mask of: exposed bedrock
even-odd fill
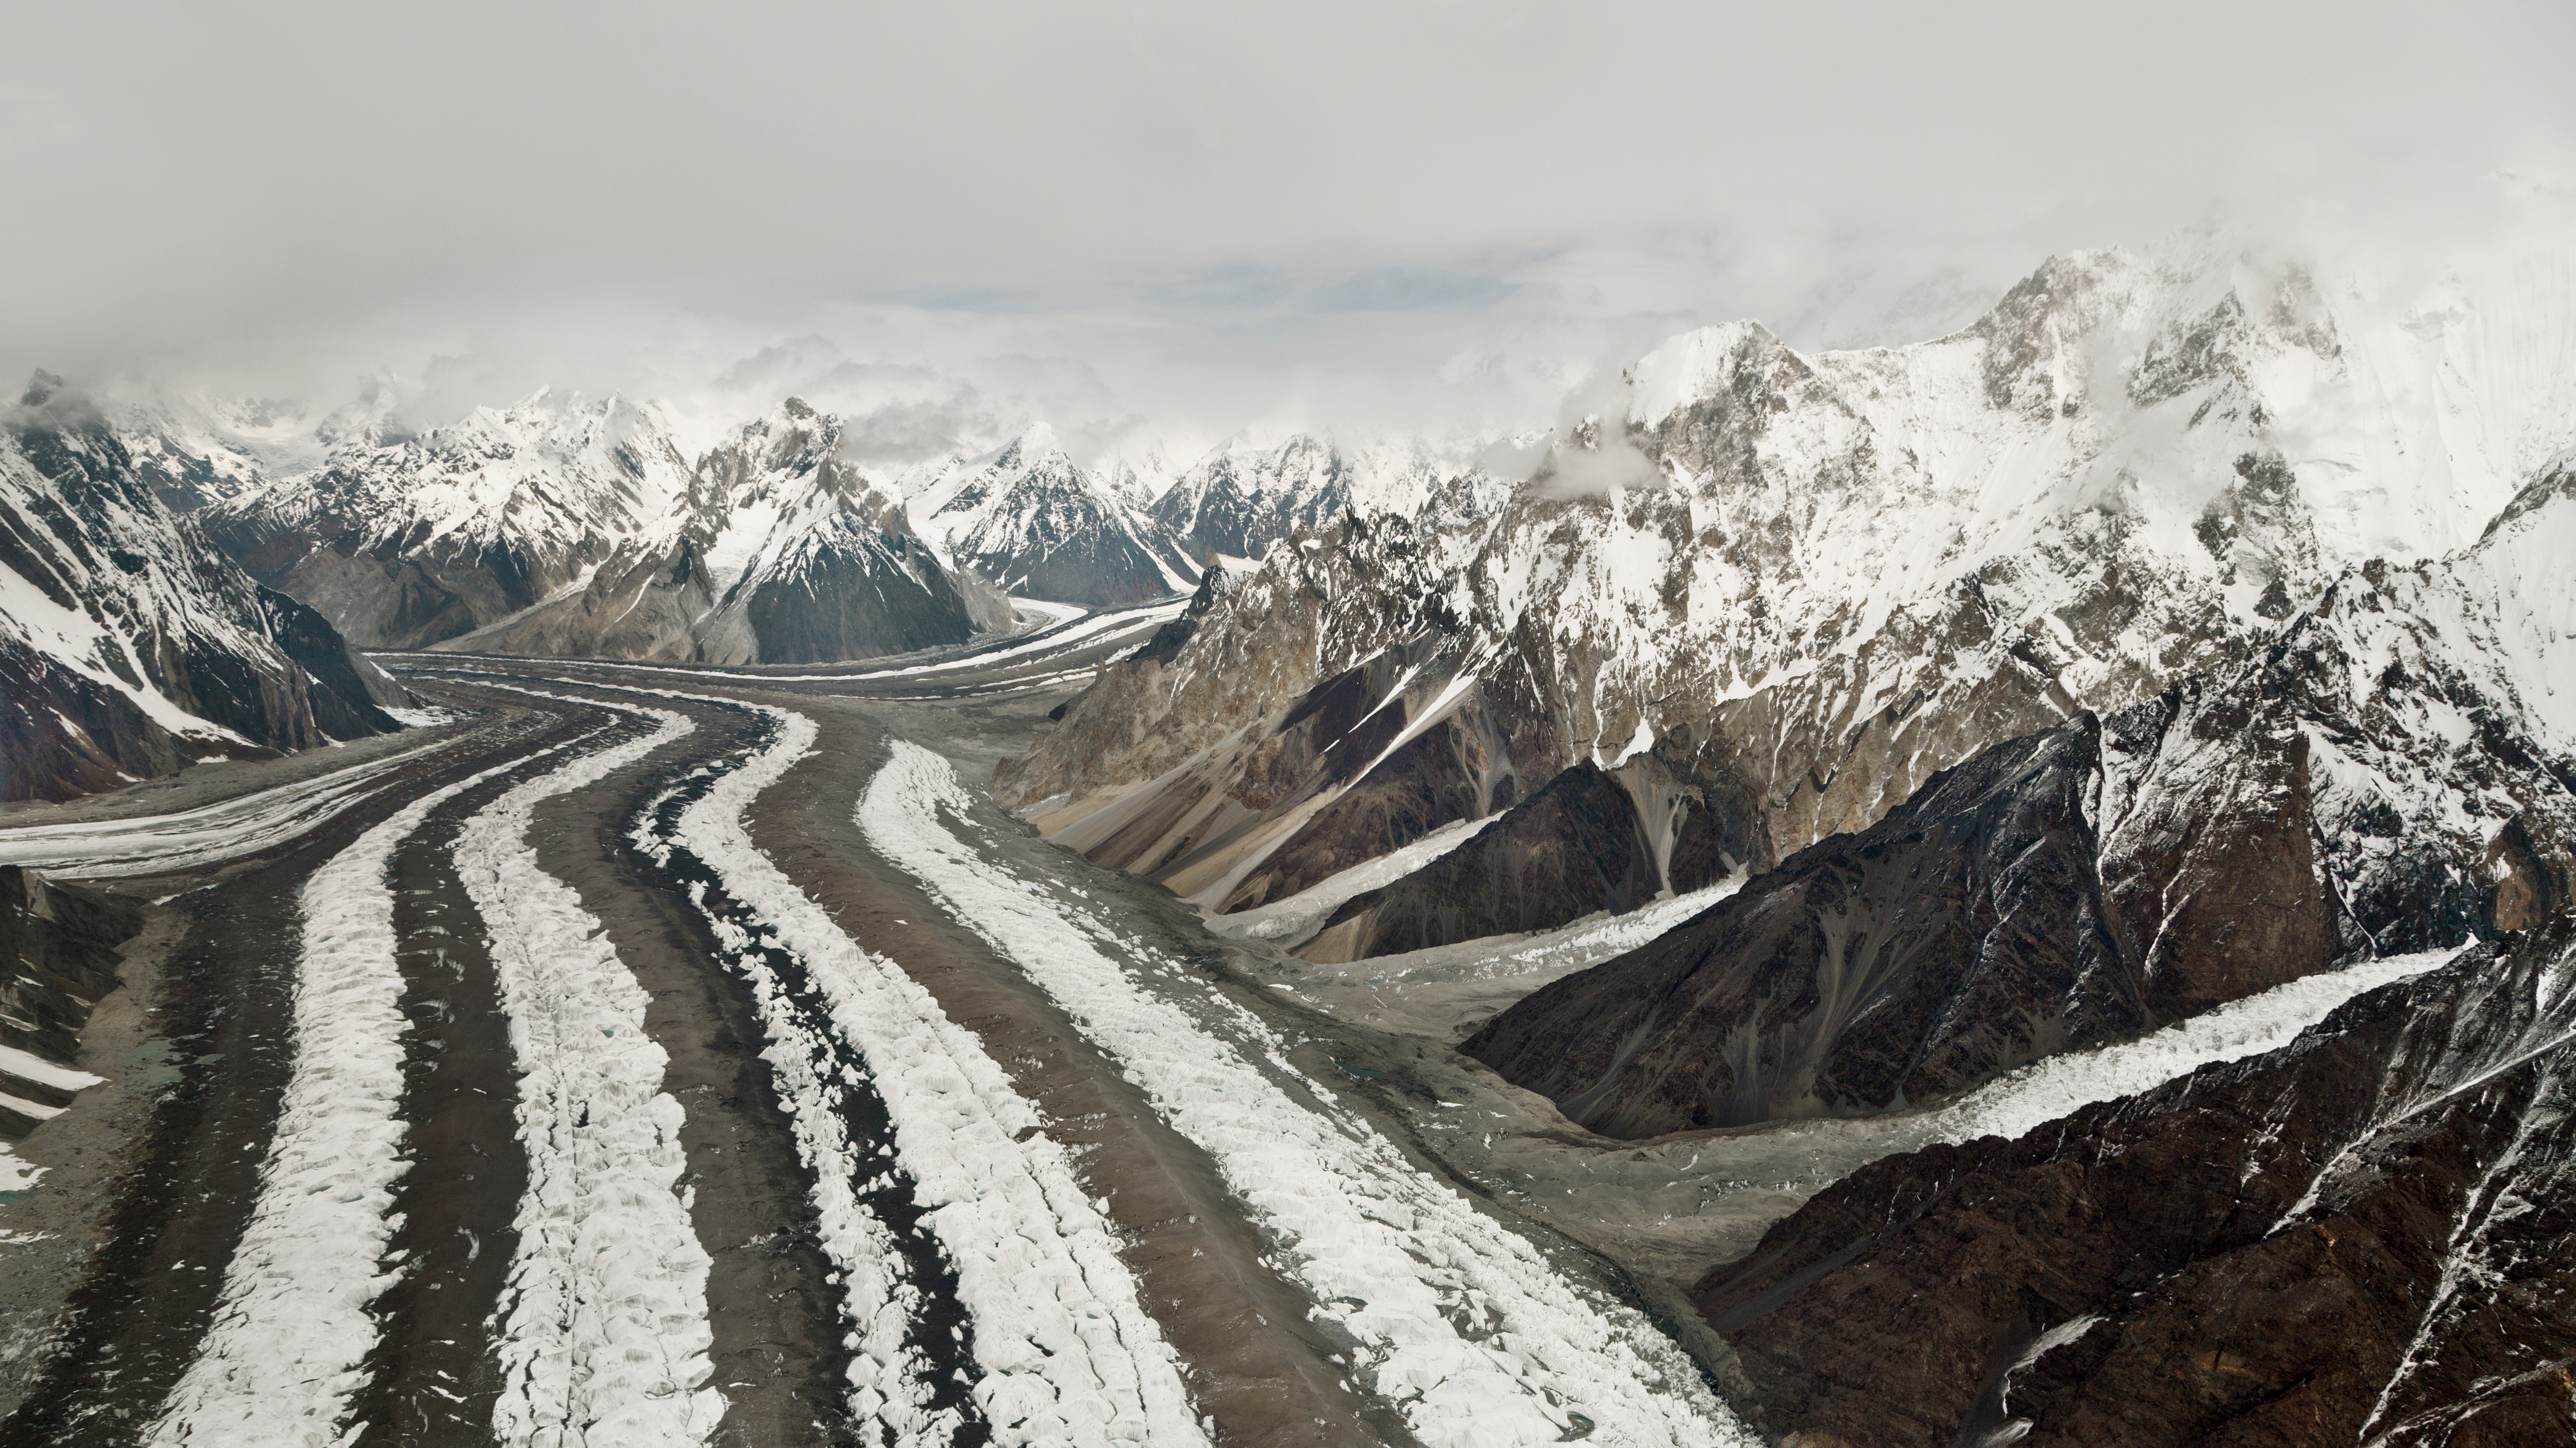
[[[80,398],[47,393],[40,382],[0,434],[0,584],[0,699],[0,799],[63,799],[174,771],[210,754],[238,757],[301,749],[399,728],[378,706],[402,701],[402,691],[350,650],[324,619],[260,587],[212,544],[194,520],[175,516],[137,473],[132,456]]]
[[[1586,759],[1559,773],[1472,839],[1416,873],[1347,901],[1298,954],[1322,964],[1352,961],[1497,935],[1554,928],[1599,911],[1625,912],[1667,893],[1693,891],[1770,860],[1758,791],[1728,765],[1723,749],[1698,747],[1679,735],[1612,769]]]
[[[1438,537],[1400,518],[1344,515],[1311,537],[1275,550],[1259,572],[1241,577],[1210,569],[1184,615],[1185,632],[1102,669],[1091,688],[1070,702],[1060,727],[1039,737],[1026,757],[998,765],[994,788],[1006,802],[1043,814],[1051,803],[1076,804],[1148,790],[1176,775],[1206,775],[1230,789],[1233,756],[1259,746],[1306,694],[1393,647],[1455,638],[1443,601],[1442,579],[1448,565]],[[1394,608],[1344,606],[1381,590],[1401,605]]]
[[[2099,779],[2099,730],[2089,715],[1944,772],[1876,827],[1815,845],[1650,945],[1548,986],[1487,1024],[1464,1048],[1517,1083],[1554,1097],[1569,1117],[1603,1133],[1630,1138],[1788,1117],[1866,1113],[1946,1094],[2054,1050],[2133,1036],[2155,1021],[2134,949],[2094,870],[2099,847],[2085,806]]]
[[[303,526],[287,526],[259,514],[207,513],[205,523],[219,544],[261,582],[312,605],[359,647],[395,650],[422,649],[525,609],[572,581],[582,566],[609,551],[605,538],[585,539],[579,552],[544,560],[502,542],[465,542],[429,537],[427,524],[390,537],[371,536],[362,522],[324,513]]]
[[[138,932],[144,921],[139,907],[129,900],[73,885],[52,882],[19,866],[0,866],[0,963],[8,973],[0,985],[0,1043],[68,1066],[78,1059],[79,1036],[95,1003],[120,984],[118,947]],[[70,1092],[0,1070],[0,1093],[54,1108],[69,1104]],[[0,1138],[15,1138],[35,1126],[35,1120],[0,1103]]]
[[[1452,686],[1458,665],[1446,639],[1434,634],[1388,648],[1284,701],[1271,717],[1141,787],[1037,818],[1048,836],[1102,864],[1142,874],[1194,899],[1233,910],[1283,896],[1384,849],[1398,848],[1445,824],[1490,814],[1563,766],[1561,747],[1534,702],[1507,677]],[[1127,665],[1149,687],[1165,666],[1150,659]]]
[[[1012,626],[1010,603],[995,587],[970,571],[946,569],[919,539],[868,525],[834,529],[802,548],[786,568],[749,574],[727,585],[709,567],[710,539],[700,534],[621,545],[584,586],[490,625],[440,641],[438,649],[533,657],[588,657],[730,664],[839,662],[964,643],[980,630],[999,631]]]
[[[2443,1445],[2461,1448],[2567,1442],[2576,1430],[2576,1107],[2576,965],[2563,915],[2547,928],[2478,947],[2449,967],[2357,997],[2279,1052],[2210,1067],[2141,1095],[2088,1107],[2013,1142],[1991,1137],[1881,1160],[1828,1189],[1698,1286],[1695,1302],[1735,1351],[1729,1397],[1777,1441],[1816,1445],[2090,1444]]]
[[[1870,830],[1823,840],[1659,941],[1542,989],[1493,1020],[1465,1049],[1595,1129],[1625,1137],[1806,1115],[1871,1113],[1939,1100],[2050,1052],[2113,1042],[2355,957],[2421,950],[2539,922],[2575,894],[2576,776],[2476,683],[2412,642],[2425,626],[2388,603],[2405,581],[2354,579],[2224,679],[2194,678],[2093,725],[2087,717],[1994,748],[1939,776]]]
[[[1476,705],[1438,721],[1384,758],[1364,779],[1352,783],[1250,872],[1227,897],[1222,908],[1229,913],[1293,895],[1340,871],[1401,848],[1450,823],[1479,818],[1518,803],[1531,784],[1520,776],[1505,725],[1479,698]]]
[[[2228,710],[2199,710],[2179,690],[2100,725],[2088,714],[1945,771],[1875,827],[1812,846],[1661,939],[1597,968],[1551,984],[1494,1020],[1464,1048],[1596,1130],[1627,1138],[1804,1116],[1866,1114],[1944,1098],[2057,1050],[2106,1044],[2327,966],[2336,955],[2333,913],[2313,860],[2304,735],[2267,732]]]

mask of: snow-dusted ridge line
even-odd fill
[[[1085,913],[989,862],[938,821],[943,809],[963,823],[971,802],[944,758],[900,741],[858,809],[864,835],[1053,996],[1178,1129],[1212,1155],[1233,1189],[1282,1242],[1282,1265],[1353,1348],[1362,1381],[1399,1409],[1427,1448],[1553,1443],[1589,1433],[1604,1444],[1753,1444],[1758,1441],[1704,1385],[1694,1364],[1636,1311],[1577,1290],[1532,1246],[1414,1167],[1358,1115],[1298,1104],[1274,1075],[1302,1079],[1281,1055],[1285,1043],[1240,1009],[1229,1040],[1138,984],[1093,942],[1117,941],[1143,961],[1152,954]]]
[[[684,817],[684,843],[717,872],[726,890],[760,913],[830,1001],[831,1022],[864,1056],[893,1123],[901,1165],[912,1175],[957,1275],[958,1294],[974,1320],[973,1348],[984,1373],[974,1393],[999,1445],[1205,1444],[1208,1440],[1182,1384],[1177,1357],[1146,1309],[1109,1220],[1082,1187],[1065,1150],[973,1033],[949,1020],[935,998],[894,964],[863,949],[755,847],[741,819],[752,802],[812,750],[819,727],[804,713],[710,697],[707,702],[754,709],[780,722],[780,736],[745,766],[723,776]],[[863,1351],[890,1365],[901,1336],[877,1320],[882,1304],[859,1302],[854,1279],[850,1306]]]
[[[695,729],[683,714],[641,706],[609,705],[655,722],[650,732],[580,758],[506,793],[466,823],[454,849],[457,874],[484,920],[519,1067],[517,1115],[529,1166],[497,1345],[504,1382],[493,1415],[502,1442],[612,1447],[701,1444],[714,1432],[726,1405],[709,1379],[712,1338],[705,1289],[710,1263],[678,1187],[687,1165],[679,1136],[683,1108],[662,1089],[669,1057],[643,1028],[649,999],[577,892],[543,870],[526,836],[539,802],[598,781]]]
[[[365,833],[313,873],[302,892],[302,947],[294,1009],[295,1057],[253,1212],[231,1261],[212,1322],[152,1431],[153,1445],[319,1448],[340,1442],[339,1423],[363,1381],[362,1362],[380,1334],[368,1307],[388,1280],[378,1265],[393,1231],[391,1186],[408,1168],[401,1150],[405,1016],[387,861],[438,805],[480,783],[581,741],[524,756],[431,792]]]

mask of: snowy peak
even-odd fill
[[[964,642],[977,631],[1008,627],[1011,611],[990,585],[956,571],[912,534],[900,494],[841,457],[842,420],[791,397],[766,416],[742,425],[705,455],[666,512],[617,542],[569,586],[526,609],[436,643],[438,648],[525,654],[736,663],[838,661]]]
[[[1186,592],[1197,584],[1200,570],[1167,528],[1123,498],[1109,483],[1073,462],[1046,423],[1034,423],[1003,448],[978,458],[952,461],[934,472],[911,498],[914,521],[945,556],[1019,595],[1105,608]]]
[[[337,449],[317,472],[276,483],[226,511],[298,522],[331,513],[380,539],[406,537],[418,530],[477,546],[572,547],[588,536],[629,532],[661,512],[684,491],[690,472],[658,407],[614,397],[595,403],[542,390],[511,408],[482,407],[453,423],[392,444],[355,443]]]
[[[1241,438],[1221,447],[1187,470],[1155,505],[1154,516],[1189,542],[1202,557],[1259,558],[1281,539],[1321,523],[1352,507],[1355,468],[1330,441],[1301,433],[1274,447],[1260,448]]]
[[[1271,736],[1279,695],[1169,688],[1228,659],[1297,658],[1292,688],[1321,685],[1389,646],[1443,647],[1467,663],[1460,687],[1526,701],[1527,758],[1608,759],[1637,741],[1687,741],[1691,787],[1729,803],[1728,828],[1780,859],[1825,837],[1867,829],[1943,769],[2089,709],[2105,716],[2260,655],[2340,592],[2351,611],[2319,653],[2403,679],[2449,678],[2488,703],[2409,712],[2422,687],[2394,687],[2385,709],[2414,743],[2385,756],[2400,772],[2462,768],[2433,747],[2483,712],[2520,713],[2533,736],[2567,738],[2576,683],[2561,643],[2576,626],[2549,553],[2576,554],[2557,526],[2570,509],[2533,469],[2566,452],[2576,405],[2576,266],[2536,264],[2405,285],[2271,262],[2208,240],[2139,253],[2087,252],[2047,262],[1968,329],[1908,347],[1802,354],[1749,321],[1673,337],[1626,372],[1626,394],[1564,439],[1488,525],[1453,536],[1417,530],[1415,544],[1442,575],[1304,585],[1277,548],[1238,595],[1295,599],[1291,608],[1218,604],[1146,685],[1098,688],[1015,774],[1042,794],[1123,799],[1197,753],[1193,788],[1280,794],[1274,761],[1230,754],[1227,741]],[[1197,469],[1164,518],[1196,527],[1246,470],[1239,452]],[[2428,797],[2409,808],[2429,821],[2448,807]],[[2374,631],[2362,622],[2401,614],[2417,622]]]
[[[1631,424],[1650,429],[1660,427],[1678,409],[1768,381],[1773,368],[1789,353],[1787,347],[1758,322],[1743,321],[1702,328],[1675,336],[1641,358],[1625,375],[1631,397],[1626,417]]]
[[[208,509],[207,526],[257,577],[318,607],[363,647],[415,648],[482,628],[577,583],[625,537],[636,535],[687,495],[691,474],[660,407],[613,397],[598,402],[543,390],[511,408],[480,408],[456,422],[395,443],[354,442],[334,450],[324,465]]]

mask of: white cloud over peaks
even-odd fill
[[[782,339],[823,336],[857,365],[935,368],[950,385],[855,376],[876,445],[898,453],[1031,399],[1103,427],[1131,414],[1220,436],[1256,418],[1486,432],[1547,421],[1566,383],[1685,326],[1757,316],[1795,346],[1889,343],[1940,331],[2053,251],[2158,238],[2215,213],[2288,236],[2387,236],[2422,250],[2494,231],[2496,173],[2565,186],[2576,101],[2556,71],[2576,46],[2576,10],[2524,0],[2471,0],[2432,12],[2386,0],[2085,10],[2021,0],[1979,7],[1707,5],[1341,3],[1259,10],[1196,6],[865,7],[789,2],[758,13],[664,3],[356,8],[288,0],[246,9],[109,1],[25,9],[0,57],[0,192],[28,222],[0,232],[0,374],[164,369],[240,395],[312,396],[387,365],[416,377],[430,356],[475,359],[496,400],[537,387],[687,397]],[[1110,400],[994,365],[1007,358],[1079,359]]]

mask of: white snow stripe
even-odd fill
[[[431,792],[369,830],[315,871],[305,884],[300,965],[294,1003],[295,1058],[251,1217],[230,1264],[212,1323],[152,1432],[152,1444],[269,1448],[334,1444],[350,1399],[362,1384],[361,1364],[380,1334],[368,1306],[387,1282],[377,1268],[391,1234],[392,1185],[408,1167],[400,1152],[404,1016],[387,860],[438,805],[481,782],[566,747],[543,749]]]
[[[974,1321],[973,1345],[983,1375],[975,1393],[998,1445],[1202,1444],[1208,1441],[1183,1387],[1176,1356],[1147,1311],[1104,1212],[1084,1191],[1063,1148],[972,1033],[948,1020],[935,998],[894,964],[860,948],[754,846],[740,819],[750,803],[812,749],[818,726],[799,712],[717,699],[779,720],[782,735],[748,765],[723,777],[683,817],[683,841],[717,872],[727,890],[770,922],[782,944],[799,955],[829,1003],[832,1023],[863,1054],[892,1121],[901,1165],[912,1175],[957,1275],[958,1295]],[[901,1332],[853,1293],[851,1308],[863,1351],[889,1362]]]
[[[494,1410],[494,1428],[503,1443],[554,1448],[697,1444],[712,1435],[726,1404],[712,1386],[706,1280],[710,1264],[677,1186],[685,1170],[681,1105],[662,1089],[668,1056],[643,1030],[648,997],[575,891],[541,869],[526,836],[538,802],[591,784],[695,729],[692,721],[669,710],[629,707],[657,722],[653,732],[583,757],[506,793],[466,823],[455,848],[456,871],[483,918],[520,1068],[517,1113],[529,1168],[497,1347],[505,1381]]]
[[[1693,1364],[1637,1312],[1578,1290],[1532,1246],[1414,1167],[1362,1117],[1301,1104],[1280,1079],[1307,1084],[1281,1056],[1285,1043],[1236,1006],[1227,1035],[1204,1028],[1178,1005],[1143,988],[1092,942],[1115,937],[1103,924],[988,861],[937,822],[943,806],[962,820],[970,802],[945,759],[901,741],[865,795],[857,817],[870,843],[917,876],[957,917],[1022,966],[1146,1092],[1167,1121],[1210,1153],[1233,1188],[1283,1241],[1283,1265],[1329,1320],[1353,1339],[1361,1379],[1400,1410],[1428,1448],[1553,1443],[1589,1430],[1603,1444],[1749,1444],[1758,1442],[1706,1388]]]
[[[89,879],[173,871],[234,858],[316,829],[381,789],[387,775],[421,757],[467,741],[452,737],[378,760],[180,813],[0,830],[0,864],[18,864]]]
[[[2281,1048],[2355,995],[2438,968],[2460,954],[2457,949],[2444,949],[2366,962],[2307,976],[2222,1006],[2127,1043],[2048,1057],[1990,1082],[1952,1104],[1913,1119],[1920,1130],[1919,1145],[1963,1142],[1987,1135],[2015,1138],[2088,1105],[2144,1092],[2210,1064],[2236,1060]]]
[[[56,1089],[76,1092],[101,1083],[105,1078],[58,1064],[19,1048],[0,1045],[0,1075],[10,1075]]]
[[[737,923],[708,913],[709,924],[751,982],[768,1042],[762,1054],[777,1073],[777,1089],[788,1111],[801,1157],[814,1172],[819,1243],[840,1277],[854,1352],[848,1371],[853,1416],[883,1425],[893,1445],[946,1444],[961,1419],[953,1409],[932,1409],[931,1364],[907,1341],[910,1326],[922,1314],[923,1298],[890,1231],[861,1196],[862,1185],[877,1177],[884,1165],[868,1156],[866,1142],[853,1140],[841,1112],[846,1087],[815,1068],[818,1043],[755,946],[759,943]],[[639,829],[638,842],[667,860],[669,845]]]
[[[702,668],[685,668],[623,661],[587,659],[578,661],[586,668],[679,675],[685,678],[764,684],[796,682],[854,682],[968,670],[1064,649],[1075,644],[1098,642],[1101,634],[1125,631],[1143,632],[1178,617],[1188,607],[1188,599],[1176,599],[1114,613],[1092,614],[1026,637],[1023,643],[925,664],[856,673],[810,674],[758,674]],[[459,655],[409,655],[440,660],[437,664],[407,664],[413,671],[470,673],[479,671]],[[562,682],[591,683],[576,676],[565,676]],[[595,687],[623,687],[598,683]]]
[[[860,1187],[881,1169],[851,1137],[840,1111],[842,1086],[816,1070],[813,1041],[775,976],[753,949],[759,943],[738,924],[702,907],[702,917],[750,981],[767,1040],[762,1053],[773,1069],[803,1161],[814,1171],[819,1244],[839,1275],[855,1351],[848,1372],[854,1416],[884,1425],[896,1445],[947,1443],[956,1424],[955,1414],[933,1412],[924,1363],[906,1342],[908,1328],[920,1312],[921,1293],[911,1282],[891,1233],[860,1196]],[[629,838],[665,866],[677,841],[656,834],[652,817],[668,793],[651,803]],[[512,685],[493,686],[538,697],[585,703],[575,696]]]

